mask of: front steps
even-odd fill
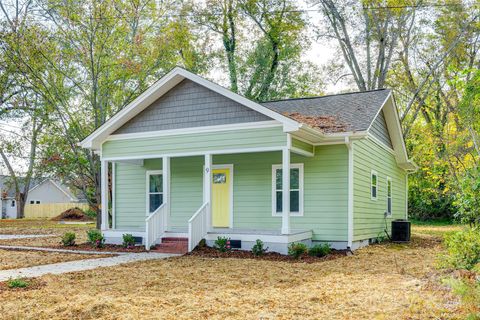
[[[161,243],[162,244],[157,244],[154,249],[150,250],[153,252],[165,253],[184,254],[188,252],[188,238],[170,237],[163,237]]]

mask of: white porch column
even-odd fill
[[[108,220],[108,161],[102,160],[101,163],[101,178],[100,176],[101,182],[101,229],[106,231],[109,227]]]
[[[166,203],[166,213],[164,216],[165,219],[164,224],[164,229],[167,230],[168,228],[170,217],[170,207],[171,209],[170,202],[170,157],[165,157],[165,155],[162,159],[162,177],[163,191],[164,197],[163,202]]]
[[[208,203],[207,210],[206,229],[208,232],[211,228],[212,223],[211,222],[211,193],[212,177],[211,179],[212,171],[212,155],[210,154],[205,154],[204,173],[203,196],[203,201],[204,203]]]
[[[290,234],[290,151],[287,147],[282,150],[282,228],[281,230],[282,234]]]

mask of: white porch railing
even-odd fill
[[[145,245],[146,250],[150,250],[151,246],[156,245],[156,240],[162,236],[165,230],[165,219],[164,217],[166,213],[166,203],[164,203],[145,219],[146,224]]]
[[[207,216],[209,203],[207,202],[201,206],[193,216],[189,219],[188,224],[188,252],[191,252],[207,234]]]

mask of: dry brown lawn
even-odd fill
[[[417,229],[414,241],[408,245],[381,244],[358,250],[355,255],[312,264],[241,259],[210,259],[188,256],[163,260],[134,263],[114,267],[54,276],[44,276],[38,280],[45,284],[35,290],[0,290],[0,312],[2,319],[216,319],[463,319],[464,315],[455,298],[451,296],[448,289],[440,285],[441,272],[435,268],[436,260],[442,249],[438,235]],[[440,233],[443,227],[435,227]]]
[[[0,240],[0,245],[36,246],[38,247],[45,246],[54,246],[59,245],[62,235],[66,232],[76,232],[76,243],[82,243],[86,242],[86,231],[90,229],[95,228],[95,224],[61,224],[57,221],[38,219],[22,219],[20,220],[0,220],[0,234],[24,234],[47,235],[52,235],[52,237],[18,239]]]
[[[93,259],[108,256],[106,255],[97,255],[75,254],[69,253],[49,252],[27,251],[0,250],[0,270],[14,269],[55,263],[86,259]]]

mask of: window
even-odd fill
[[[40,201],[36,201],[36,204],[40,204]]]
[[[36,202],[32,200],[31,199],[30,204],[34,204]]]
[[[290,164],[290,216],[303,216],[303,164]],[[282,165],[274,165],[272,168],[272,210],[274,216],[282,216],[282,206],[283,204],[282,199],[283,195],[282,186]]]
[[[377,187],[378,183],[378,179],[377,172],[372,170],[371,173],[371,200],[377,200],[377,194],[378,190]]]
[[[15,200],[11,200],[11,207],[15,207],[16,203]]]
[[[387,208],[386,210],[387,216],[391,216],[392,214],[392,181],[390,177],[387,177]]]
[[[161,171],[147,171],[147,199],[148,213],[152,213],[162,205],[163,201],[163,179]]]

